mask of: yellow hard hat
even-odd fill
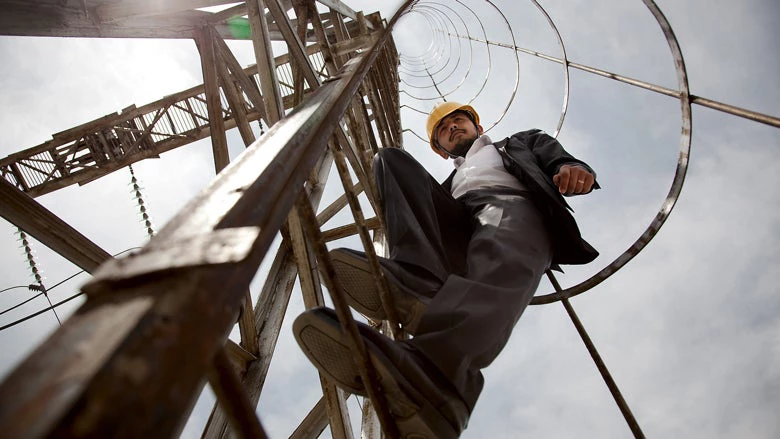
[[[443,102],[434,106],[428,117],[426,127],[430,145],[434,152],[438,152],[438,149],[434,143],[433,133],[440,121],[450,114],[458,110],[467,112],[471,115],[476,125],[479,125],[479,115],[471,106],[462,104],[455,102]]]

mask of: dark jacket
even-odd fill
[[[553,264],[584,264],[592,261],[598,256],[598,252],[582,238],[574,217],[570,213],[571,208],[553,183],[552,178],[563,164],[576,164],[584,167],[595,176],[595,172],[586,164],[567,153],[557,140],[538,129],[516,133],[509,138],[493,143],[502,157],[505,168],[513,175],[528,189],[530,196],[539,207],[546,219],[553,243],[554,253]],[[445,189],[451,190],[454,171],[442,185]],[[598,183],[594,183],[593,189],[601,188]]]

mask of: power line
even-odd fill
[[[17,288],[27,288],[31,290],[41,291],[40,293],[22,302],[0,312],[0,316],[29,302],[41,295],[46,295],[46,293],[85,272],[85,270],[81,270],[57,283],[47,290],[43,289],[37,285],[22,285],[10,287],[0,290],[0,293]],[[55,308],[83,294],[82,291],[68,298],[54,304],[49,300],[49,307],[42,309],[1,327],[0,331],[11,327],[28,320],[45,312],[50,310],[54,311]],[[133,250],[139,249],[142,247],[132,247],[112,255],[116,257]],[[58,316],[57,320],[60,321]]]

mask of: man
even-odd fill
[[[538,130],[524,131],[494,144],[483,132],[477,112],[470,106],[448,101],[435,107],[428,118],[427,130],[432,150],[445,159],[454,157],[456,170],[440,185],[404,150],[388,148],[381,150],[374,159],[374,173],[385,217],[389,258],[379,260],[402,325],[414,338],[397,342],[360,323],[359,328],[403,438],[457,438],[465,427],[484,384],[481,369],[489,365],[505,345],[517,320],[532,298],[544,271],[561,263],[580,264],[592,261],[598,254],[582,237],[562,195],[585,194],[598,187],[591,167],[569,155],[555,139]],[[334,311],[321,308],[304,312],[294,323],[294,333],[305,354],[321,372],[350,393],[366,394]],[[386,319],[367,259],[362,253],[340,248],[330,253],[349,305],[371,319]]]

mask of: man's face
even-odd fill
[[[445,117],[436,127],[434,131],[435,139],[439,146],[451,154],[458,156],[465,156],[465,154],[476,139],[482,134],[483,130],[481,126],[474,123],[467,114],[461,111],[456,111]],[[445,159],[449,157],[447,153],[438,149],[437,153]]]

